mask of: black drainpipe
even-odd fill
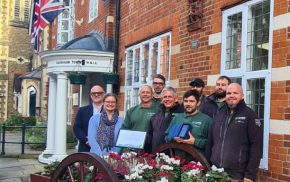
[[[119,37],[120,21],[120,0],[116,0],[116,10],[115,23],[115,27],[114,44],[114,57],[113,68],[113,72],[115,72],[116,73],[118,69],[118,61],[119,57],[118,59],[119,43]]]

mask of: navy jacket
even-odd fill
[[[147,151],[145,152],[152,152],[150,151],[155,149],[154,148],[164,143],[166,143],[165,140],[165,133],[169,125],[176,113],[183,113],[184,111],[184,109],[178,102],[174,107],[170,109],[168,114],[165,118],[165,107],[162,103],[160,106],[159,110],[151,117],[149,127],[146,138],[146,146],[148,147],[145,147]]]
[[[87,135],[88,137],[88,129],[89,121],[91,117],[93,114],[93,107],[91,103],[90,105],[84,106],[79,108],[79,109],[76,116],[73,128],[74,133],[76,137],[79,141],[79,145],[78,152],[88,152],[90,151],[90,147],[85,143],[88,141]]]
[[[200,111],[212,118],[214,118],[214,117],[217,113],[219,109],[219,107],[215,101],[216,100],[216,96],[213,94],[210,95],[206,97],[204,102],[200,107]]]
[[[249,179],[255,180],[263,150],[263,126],[260,120],[258,119],[256,114],[253,110],[246,106],[245,102],[242,100],[237,106],[234,110],[233,114],[230,114],[230,109],[226,106],[220,109],[216,116],[214,117],[207,141],[206,152],[206,156],[210,161],[215,166],[224,168],[227,173],[233,178],[238,179],[248,178]]]

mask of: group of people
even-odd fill
[[[152,87],[149,85],[143,85],[139,90],[140,104],[134,106],[126,111],[125,120],[120,116],[117,107],[117,95],[110,93],[105,94],[103,87],[97,85],[92,88],[90,94],[92,100],[92,104],[79,108],[74,125],[74,132],[79,141],[78,152],[92,152],[98,155],[105,155],[108,151],[120,152],[121,149],[115,146],[119,130],[124,129],[138,131],[143,131],[147,133],[144,148],[145,152],[151,152],[158,146],[165,143],[174,141],[180,143],[184,143],[194,147],[203,154],[211,164],[224,169],[230,176],[233,181],[239,181],[250,182],[255,180],[262,155],[263,133],[263,126],[254,111],[246,106],[243,96],[243,92],[241,86],[237,83],[231,83],[231,79],[226,76],[221,76],[217,79],[214,93],[208,96],[203,95],[203,91],[205,84],[203,80],[199,78],[195,78],[189,83],[190,87],[183,95],[182,102],[178,102],[178,96],[176,90],[172,87],[166,86],[166,80],[161,74],[157,74],[154,78]],[[170,131],[174,125],[179,123],[186,123],[191,125],[191,129],[188,133],[188,138],[176,137],[169,137]]]

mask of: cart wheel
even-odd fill
[[[51,178],[51,182],[59,182],[66,181],[74,182],[76,181],[81,182],[88,181],[92,182],[100,180],[99,178],[103,178],[103,181],[110,182],[118,182],[120,181],[115,173],[111,167],[100,157],[94,154],[87,152],[81,152],[79,153],[75,153],[68,156],[61,162]]]
[[[186,144],[179,143],[173,142],[171,143],[166,143],[159,146],[154,149],[153,152],[154,154],[159,153],[166,152],[171,157],[175,156],[174,155],[175,150],[178,150],[190,155],[193,159],[201,163],[204,167],[206,172],[210,170],[210,166],[205,157],[199,152],[194,148]]]

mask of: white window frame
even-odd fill
[[[88,13],[89,18],[88,22],[90,23],[91,22],[96,18],[98,17],[99,7],[98,8],[99,4],[99,0],[89,0],[89,15]]]
[[[221,75],[226,75],[230,77],[238,77],[242,78],[242,87],[245,94],[247,89],[246,86],[248,85],[246,84],[248,79],[259,78],[265,78],[265,87],[264,124],[263,154],[263,158],[261,160],[260,164],[260,168],[268,169],[269,140],[269,136],[270,130],[269,131],[270,119],[270,107],[271,85],[271,78],[272,56],[272,48],[273,26],[272,28],[273,20],[273,8],[274,4],[273,1],[270,1],[270,13],[269,34],[268,67],[269,68],[265,70],[249,71],[246,70],[247,46],[247,40],[248,20],[249,6],[262,2],[262,0],[254,0],[247,2],[234,7],[223,11],[222,18],[222,39],[221,62]],[[227,17],[240,12],[242,12],[242,33],[241,60],[241,64],[240,68],[225,70],[226,62],[226,49]]]
[[[126,94],[128,90],[132,90],[132,93],[134,88],[139,88],[143,85],[147,84],[148,85],[152,85],[153,81],[150,77],[152,72],[150,68],[151,68],[152,51],[153,45],[153,44],[157,42],[158,44],[157,68],[157,73],[161,72],[160,71],[160,67],[161,39],[168,36],[170,41],[169,52],[169,63],[167,64],[171,65],[171,32],[168,32],[148,40],[144,41],[140,43],[127,48],[125,51],[126,57],[126,62],[125,64],[127,69],[128,52],[133,49],[133,58],[132,63],[133,61],[132,70],[132,83],[131,85],[127,85],[127,76],[126,72],[128,71],[125,71],[125,82],[124,106],[125,110],[130,109],[126,107]],[[146,45],[144,44],[149,44],[149,51],[148,62],[149,60],[148,67],[148,78],[146,79],[146,83],[142,83],[141,77],[142,65],[142,61],[144,58],[143,49],[143,45]],[[139,48],[140,50],[140,61],[138,66],[139,68],[139,80],[138,82],[134,82],[134,67],[137,65],[134,65],[135,54],[135,50]],[[166,82],[167,85],[169,83],[170,73],[170,65],[168,69],[168,78]],[[133,94],[130,95],[130,100],[134,101]],[[133,105],[129,106],[132,107],[132,106]]]
[[[70,2],[69,6],[65,6],[66,11],[69,13],[68,18],[64,18],[62,17],[62,13],[58,15],[58,22],[57,41],[57,45],[60,46],[65,45],[63,44],[67,43],[67,42],[63,42],[61,38],[61,35],[63,32],[68,34],[68,41],[69,43],[69,41],[73,39],[74,25],[74,0],[69,0]],[[62,30],[62,21],[64,20],[68,21],[68,30]]]

